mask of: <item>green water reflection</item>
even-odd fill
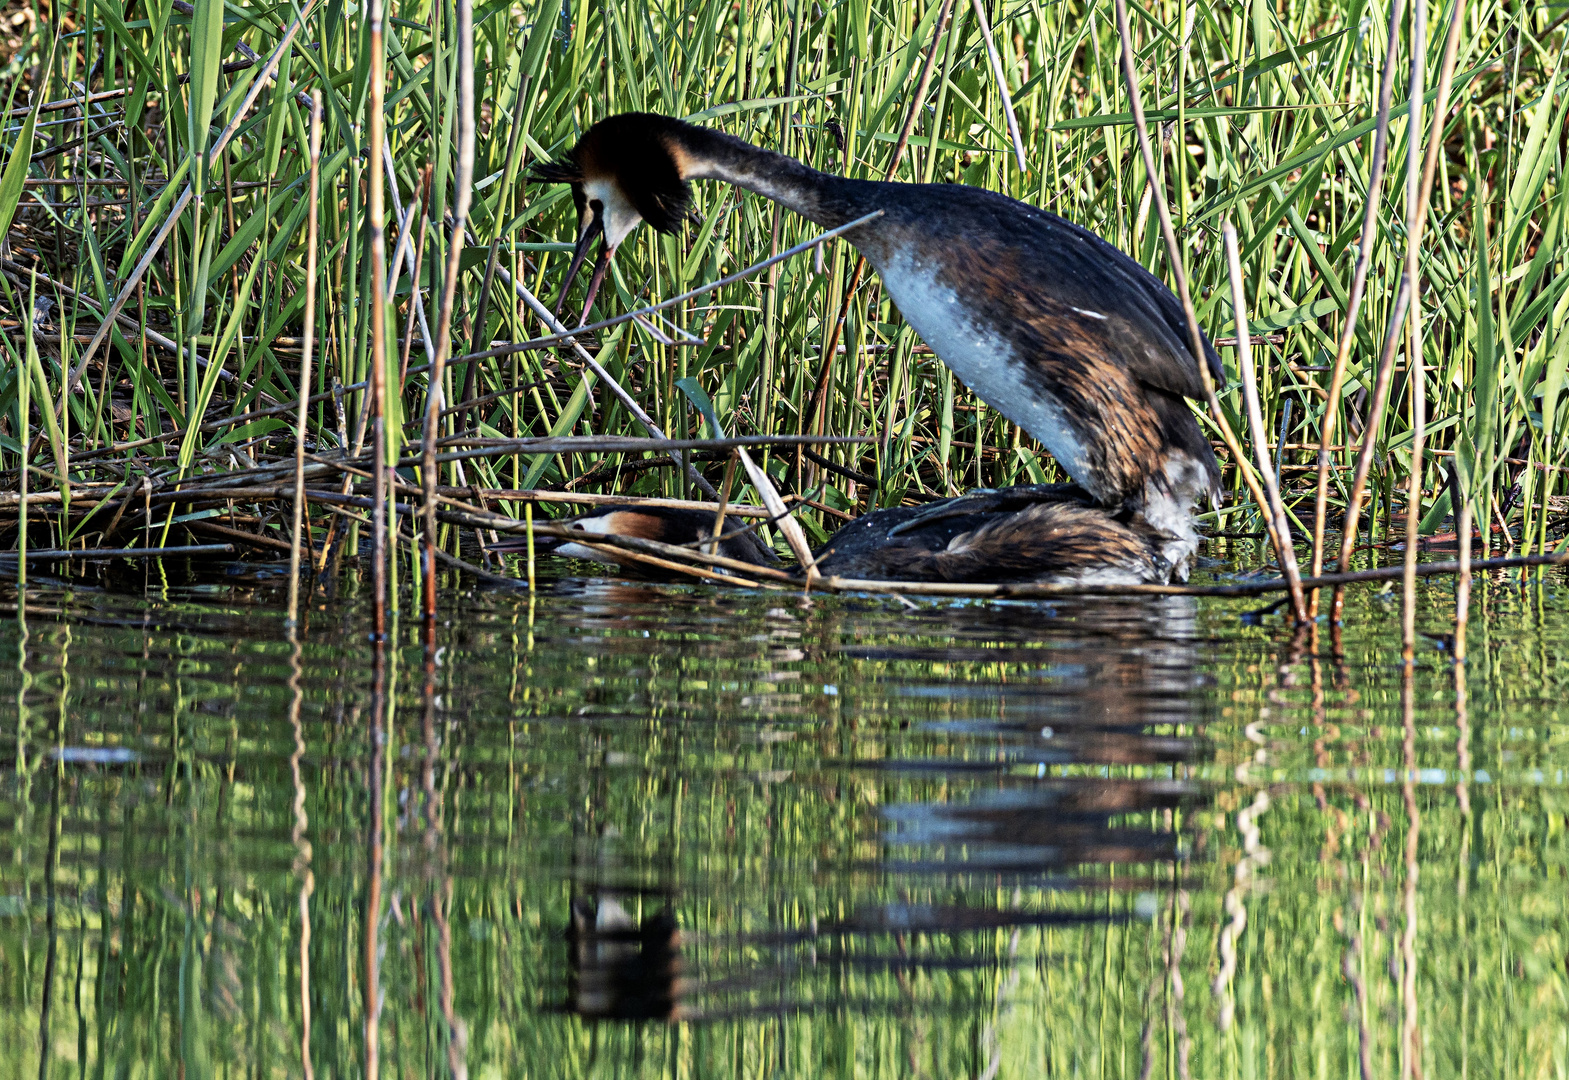
[[[564,579],[538,596],[483,593],[447,597],[429,665],[418,627],[403,623],[379,670],[355,600],[318,607],[294,645],[272,593],[218,583],[168,590],[153,601],[85,588],[43,587],[0,626],[0,700],[7,701],[0,815],[0,1072],[26,1077],[557,1076],[1562,1076],[1569,1071],[1569,869],[1565,655],[1569,625],[1564,584],[1481,590],[1462,676],[1433,643],[1408,681],[1398,662],[1398,606],[1370,590],[1352,594],[1342,641],[1240,618],[1257,603],[1182,600],[978,605],[733,593]],[[1428,629],[1443,631],[1450,591],[1427,586]]]

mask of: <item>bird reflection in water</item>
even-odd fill
[[[682,992],[681,934],[673,913],[666,907],[639,922],[627,909],[622,899],[608,892],[574,898],[567,932],[569,965],[566,1010],[594,1020],[683,1020],[679,999]]]
[[[918,699],[947,695],[945,704],[911,723],[877,729],[866,719],[854,724],[857,751],[813,776],[799,773],[786,780],[839,801],[845,787],[873,785],[884,794],[874,815],[824,845],[845,855],[800,879],[783,867],[756,885],[691,880],[646,892],[598,884],[618,876],[602,861],[579,886],[567,930],[566,1009],[596,1020],[703,1020],[827,1010],[909,1013],[984,1009],[994,981],[975,977],[965,993],[961,973],[1017,969],[1021,930],[1151,918],[1186,881],[1187,848],[1178,814],[1206,806],[1207,789],[1186,775],[1209,751],[1193,708],[1195,633],[1191,600],[1174,598],[1150,602],[1061,604],[1047,617],[1033,604],[991,609],[979,626],[939,607],[909,617],[932,622],[888,643],[840,640],[841,655],[870,661],[931,660],[936,647],[952,662],[973,653],[995,663],[1033,666],[1032,677],[1000,682],[910,684],[906,690]],[[706,911],[819,912],[742,932],[708,929]]]

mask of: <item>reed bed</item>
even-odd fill
[[[1342,575],[1403,542],[1411,598],[1418,545],[1458,533],[1463,598],[1475,531],[1479,555],[1553,563],[1561,528],[1569,270],[1564,257],[1564,15],[1545,5],[1304,3],[1281,13],[1263,6],[858,2],[413,4],[111,5],[11,4],[1,80],[7,133],[0,182],[0,528],[13,549],[88,550],[227,542],[317,569],[366,564],[391,605],[427,606],[440,564],[511,577],[480,552],[483,533],[525,529],[523,507],[579,507],[610,495],[763,507],[777,495],[812,543],[858,512],[990,486],[1061,479],[1041,447],[973,396],[925,349],[848,246],[766,202],[714,184],[697,185],[701,222],[670,238],[642,228],[620,249],[588,329],[569,339],[551,308],[574,314],[578,287],[561,280],[574,228],[567,191],[530,182],[529,166],[561,153],[597,118],[635,108],[686,116],[849,175],[981,184],[1096,229],[1178,288],[1196,324],[1222,345],[1228,376],[1201,412],[1225,462],[1229,500],[1205,516],[1218,533],[1272,533],[1287,584],[1300,556],[1313,583],[1338,549]],[[752,440],[759,460],[723,501],[717,491],[732,444],[702,441],[726,433]]]

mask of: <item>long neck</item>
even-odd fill
[[[728,182],[771,199],[824,227],[835,227],[859,216],[858,182],[821,172],[791,157],[758,147],[730,135],[683,123],[672,133],[684,156],[682,174],[684,179],[714,179]]]

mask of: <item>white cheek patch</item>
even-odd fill
[[[617,514],[612,513],[580,519],[571,523],[570,527],[593,535],[609,535],[614,534],[613,521]]]
[[[590,561],[612,566],[617,565],[613,557],[607,553],[578,543],[567,541],[554,548],[553,554]],[[590,536],[612,535],[616,533],[612,519],[619,515],[613,513],[592,517],[582,518],[569,523],[567,527]]]
[[[584,182],[585,195],[590,202],[598,201],[603,207],[602,216],[606,243],[614,250],[642,220],[641,216],[626,197],[619,185],[606,178],[596,178]]]
[[[879,269],[884,284],[901,313],[945,364],[980,398],[1045,445],[1070,476],[1090,490],[1095,490],[1083,444],[1060,401],[1036,383],[1026,381],[1027,362],[1017,355],[1012,343],[997,331],[974,321],[952,288],[943,282],[932,268],[916,263],[908,254],[900,254]]]

